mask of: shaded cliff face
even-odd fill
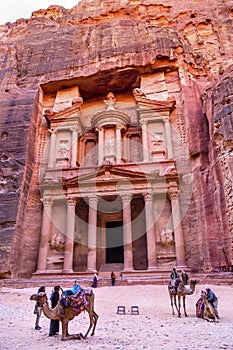
[[[62,7],[52,6],[45,10],[34,11],[30,19],[26,20],[22,19],[12,24],[8,23],[0,27],[0,57],[1,61],[0,76],[1,171],[0,176],[0,256],[2,276],[6,276],[10,270],[14,275],[30,275],[35,271],[40,232],[41,208],[38,180],[38,164],[44,140],[42,136],[46,126],[42,117],[43,102],[39,97],[39,90],[48,95],[61,88],[79,85],[81,96],[87,101],[93,99],[96,95],[103,96],[112,89],[116,94],[138,87],[144,76],[153,76],[160,72],[164,73],[166,84],[169,88],[168,96],[175,96],[177,104],[176,112],[173,116],[173,122],[189,152],[194,176],[192,200],[183,221],[187,260],[189,265],[196,269],[209,269],[232,265],[231,257],[232,223],[230,218],[232,211],[232,183],[229,179],[232,170],[225,172],[220,163],[222,159],[214,145],[221,137],[217,135],[214,123],[221,119],[224,123],[224,141],[222,145],[228,168],[232,169],[232,120],[231,102],[232,88],[227,69],[233,62],[233,51],[231,36],[233,13],[231,1],[220,2],[202,1],[162,2],[156,1],[85,1],[68,11]],[[208,98],[203,106],[202,94],[207,91]],[[228,109],[222,102],[227,101]],[[10,258],[11,247],[14,251]],[[187,171],[184,165],[183,174]]]

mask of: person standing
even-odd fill
[[[114,286],[115,286],[115,282],[116,278],[115,274],[112,270],[111,275],[111,285]]]
[[[39,330],[42,328],[39,326],[39,322],[41,315],[42,310],[39,304],[38,303],[37,301],[35,307],[34,311],[34,315],[35,313],[36,315],[35,330]],[[45,294],[45,286],[42,286],[38,289],[37,296],[41,293]]]
[[[98,282],[97,274],[95,272],[93,279],[92,286],[93,288],[97,288]]]
[[[183,269],[181,273],[181,278],[184,285],[187,285],[188,283],[189,276],[188,275]]]
[[[51,303],[51,307],[52,309],[55,308],[60,298],[59,292],[60,290],[60,286],[55,286],[54,289],[51,294],[50,299]],[[59,320],[52,320],[51,319],[50,324],[49,336],[53,336],[58,334],[59,332]]]

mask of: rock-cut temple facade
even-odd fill
[[[142,90],[137,88],[127,94],[127,102],[125,106],[120,104],[113,92],[109,92],[103,101],[96,99],[95,113],[89,112],[79,93],[79,88],[76,86],[71,88],[57,91],[53,107],[44,111],[49,133],[49,141],[45,166],[41,171],[41,198],[43,205],[42,225],[36,273],[40,274],[58,272],[63,273],[104,271],[111,266],[129,272],[140,270],[155,271],[159,268],[168,268],[172,265],[177,265],[181,268],[186,266],[184,240],[182,226],[179,193],[180,189],[179,178],[175,160],[172,139],[171,115],[175,107],[175,99],[169,99],[165,101],[148,98]],[[122,100],[126,99],[123,93]]]
[[[80,276],[117,271],[124,276],[146,275],[155,276],[168,276],[173,267],[195,272],[232,271],[233,262],[233,198],[232,194],[233,144],[233,48],[230,36],[233,18],[230,0],[223,4],[207,1],[174,2],[142,1],[97,1],[83,0],[70,10],[57,6],[33,12],[30,19],[23,19],[0,26],[1,44],[1,60],[0,123],[1,127],[0,216],[0,278],[41,278],[55,276]]]

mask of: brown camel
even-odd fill
[[[180,279],[176,279],[175,285],[178,287],[174,288],[169,282],[168,289],[171,302],[172,310],[173,315],[175,315],[173,304],[173,300],[178,313],[178,317],[181,317],[181,311],[180,313],[181,305],[181,296],[183,300],[183,305],[184,313],[186,317],[188,316],[186,312],[186,308],[185,303],[186,295],[191,295],[194,293],[196,284],[198,283],[198,280],[190,280],[190,288],[185,287],[183,283]],[[177,304],[177,297],[178,299],[178,307]]]
[[[202,291],[202,296],[204,304],[203,318],[208,321],[217,322],[218,322],[215,311],[212,305],[208,302],[207,297],[207,293],[206,291]]]
[[[87,304],[82,311],[87,311],[89,315],[90,324],[88,329],[85,335],[80,334],[76,334],[70,335],[68,332],[68,325],[69,321],[73,319],[75,315],[71,306],[65,307],[60,301],[55,308],[51,309],[48,304],[48,299],[46,293],[33,294],[30,299],[38,302],[39,306],[41,306],[43,312],[46,317],[53,320],[57,320],[61,321],[62,325],[62,340],[79,339],[83,338],[86,339],[92,327],[93,328],[91,335],[92,336],[94,335],[95,329],[97,322],[99,316],[98,316],[94,310],[94,296],[93,291],[91,295],[87,294],[86,293],[85,297],[87,301]]]

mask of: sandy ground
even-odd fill
[[[75,350],[85,347],[85,350],[100,349],[118,350],[125,349],[135,350],[144,349],[156,350],[165,349],[172,350],[233,349],[233,285],[229,286],[218,285],[210,286],[219,297],[219,311],[220,319],[219,323],[211,323],[195,317],[195,304],[200,295],[203,285],[197,285],[196,292],[192,295],[187,297],[186,304],[189,317],[184,317],[183,312],[181,318],[172,315],[170,303],[166,285],[145,285],[119,286],[113,287],[103,287],[95,289],[95,309],[99,316],[95,335],[85,340],[77,340],[61,341],[61,334],[54,337],[48,337],[49,325],[50,321],[43,315],[40,321],[41,331],[34,331],[35,317],[33,311],[35,303],[28,298],[38,290],[29,288],[17,289],[0,288],[0,327],[1,331],[0,342],[0,350],[7,350],[19,349],[26,350],[53,349],[63,349]],[[86,332],[89,321],[87,313],[82,313],[69,323],[69,333]],[[117,305],[126,305],[126,315],[117,315]],[[132,305],[138,305],[140,315],[131,315],[130,310]],[[47,293],[49,296],[53,288],[47,287]]]

